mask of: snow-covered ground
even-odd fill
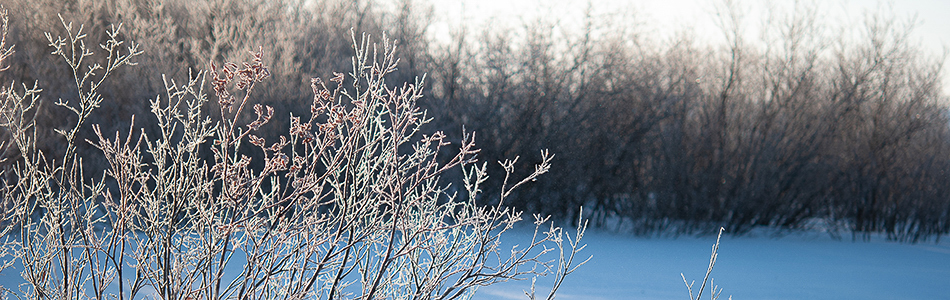
[[[722,237],[717,262],[711,276],[723,290],[721,299],[803,299],[950,299],[950,243],[943,241],[939,244],[927,243],[912,245],[885,241],[879,238],[868,242],[852,242],[849,237],[840,241],[818,233],[789,235],[781,238],[759,237]],[[559,299],[687,299],[688,294],[680,273],[700,284],[707,268],[710,252],[716,237],[642,238],[589,230],[583,241],[589,247],[581,254],[594,255],[590,261],[568,277],[557,294]],[[518,281],[481,288],[474,299],[526,299],[523,290],[529,290],[530,282]],[[526,238],[516,232],[505,239],[509,241]],[[550,285],[550,277],[537,282]],[[708,299],[708,292],[701,298]]]
[[[875,239],[869,242],[832,239],[816,233],[791,235],[776,239],[762,236],[740,237],[722,237],[718,259],[712,274],[716,284],[723,288],[722,299],[799,299],[950,299],[950,242],[909,245]],[[711,247],[716,237],[642,238],[590,229],[582,242],[589,246],[580,254],[584,257],[594,255],[590,261],[568,277],[557,295],[559,299],[686,299],[688,295],[680,273],[699,284],[707,268]],[[479,289],[474,299],[526,299],[523,291],[529,289],[531,281],[513,281]],[[505,235],[504,240],[509,245],[531,239],[528,231],[520,229]],[[18,270],[7,270],[0,275],[0,285],[11,287],[19,283]],[[537,291],[542,294],[553,278],[539,278]],[[708,291],[702,299],[709,299]]]

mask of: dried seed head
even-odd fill
[[[255,135],[249,135],[248,137],[251,144],[259,147],[263,147],[265,140]]]
[[[337,72],[333,72],[334,76],[330,81],[334,82],[341,83],[344,81],[344,74],[342,73]]]

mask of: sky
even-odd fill
[[[449,30],[464,22],[473,28],[515,26],[522,21],[540,18],[555,18],[562,22],[579,22],[589,1],[580,0],[432,0],[434,7],[435,23],[430,32],[438,38],[448,37]],[[637,30],[658,41],[666,40],[681,32],[691,32],[698,38],[712,44],[720,44],[724,39],[715,19],[716,5],[723,1],[683,0],[590,0],[594,14],[613,13],[626,13],[636,17],[628,22],[638,25]],[[950,0],[913,0],[891,1],[865,0],[828,0],[824,1],[798,1],[808,3],[816,3],[823,20],[839,22],[843,20],[851,24],[859,25],[864,15],[880,8],[887,10],[893,9],[894,15],[902,20],[916,19],[917,24],[912,38],[922,46],[922,50],[940,57],[950,46]],[[743,22],[748,40],[756,40],[769,4],[778,7],[791,7],[795,1],[787,0],[765,1],[737,0],[746,17]],[[950,67],[944,67],[944,91],[950,91]],[[842,24],[829,24],[830,26],[847,27]]]

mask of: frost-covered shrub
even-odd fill
[[[62,153],[46,153],[34,146],[37,129],[33,121],[42,89],[10,83],[2,89],[0,122],[8,141],[3,147],[10,166],[2,171],[4,273],[19,271],[25,283],[5,290],[26,299],[140,299],[147,296],[159,299],[452,299],[469,297],[478,287],[512,279],[526,279],[549,273],[555,274],[555,283],[547,298],[552,298],[559,284],[578,264],[573,261],[584,226],[565,245],[560,228],[547,224],[547,218],[535,216],[535,235],[519,247],[501,250],[499,240],[523,215],[502,205],[513,190],[547,172],[552,156],[545,151],[534,172],[522,179],[511,178],[516,160],[502,162],[506,174],[497,206],[476,206],[481,184],[487,180],[486,163],[477,163],[473,133],[451,143],[442,132],[425,133],[423,127],[429,120],[418,105],[424,79],[412,83],[388,84],[385,77],[396,69],[395,46],[384,37],[379,45],[353,35],[352,72],[310,80],[313,94],[309,115],[289,115],[290,131],[275,140],[257,136],[258,129],[282,119],[273,108],[254,102],[254,88],[270,76],[260,48],[248,63],[211,63],[210,72],[198,71],[182,82],[164,78],[165,93],[150,100],[152,116],[138,116],[139,122],[155,122],[160,130],[156,135],[136,128],[136,116],[127,132],[106,133],[85,120],[105,99],[96,89],[117,69],[133,64],[143,52],[135,42],[122,40],[121,25],[114,26],[98,49],[88,46],[83,27],[63,21],[64,35],[46,34],[54,56],[66,62],[79,94],[54,103],[72,114],[70,127],[54,129],[63,138]],[[104,173],[88,176],[83,158],[75,151],[77,143],[89,143],[100,150],[108,164]],[[443,181],[441,175],[455,168],[463,175],[463,182],[455,186]],[[7,59],[13,52],[4,39],[0,44],[0,59]],[[97,139],[79,140],[78,132],[92,129]],[[544,254],[560,250],[559,260],[545,260]],[[210,101],[205,90],[208,81],[217,101]],[[3,12],[4,38],[8,22]]]

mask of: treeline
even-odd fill
[[[452,27],[450,40],[432,38],[434,14],[427,3],[326,0],[318,1],[29,1],[3,0],[13,16],[36,16],[31,22],[14,22],[10,37],[18,46],[10,69],[0,76],[15,76],[18,82],[40,81],[46,101],[37,117],[44,129],[62,126],[64,109],[52,103],[68,94],[72,75],[52,60],[42,32],[59,28],[58,12],[92,35],[119,21],[146,52],[137,68],[130,68],[104,89],[108,101],[90,123],[103,123],[105,133],[127,127],[131,114],[146,116],[149,100],[164,89],[160,73],[182,81],[190,70],[208,69],[208,62],[241,61],[262,45],[273,79],[258,88],[259,101],[275,107],[277,114],[301,114],[309,100],[310,77],[332,77],[332,72],[350,69],[350,32],[386,35],[399,41],[400,66],[392,82],[409,82],[426,74],[427,99],[422,102],[435,126],[459,140],[463,129],[476,132],[480,160],[501,173],[497,161],[521,155],[522,162],[539,161],[541,148],[556,154],[551,174],[523,188],[509,205],[573,221],[580,206],[596,223],[644,234],[662,233],[685,234],[711,232],[720,226],[737,235],[762,226],[785,231],[819,226],[833,230],[850,230],[857,238],[880,232],[895,240],[917,242],[950,233],[950,116],[940,80],[943,59],[921,51],[912,36],[914,23],[883,12],[868,14],[861,24],[839,30],[824,22],[815,6],[803,5],[772,11],[759,39],[750,40],[743,33],[743,19],[733,2],[721,6],[718,15],[726,43],[709,46],[687,33],[659,42],[629,23],[636,15],[596,13],[595,7],[586,11],[578,24],[541,18],[503,28]],[[49,130],[40,138],[55,152],[56,136]],[[271,124],[273,135],[286,131],[287,124]],[[136,119],[136,125],[151,131],[147,120]],[[488,183],[497,190],[500,182]]]

